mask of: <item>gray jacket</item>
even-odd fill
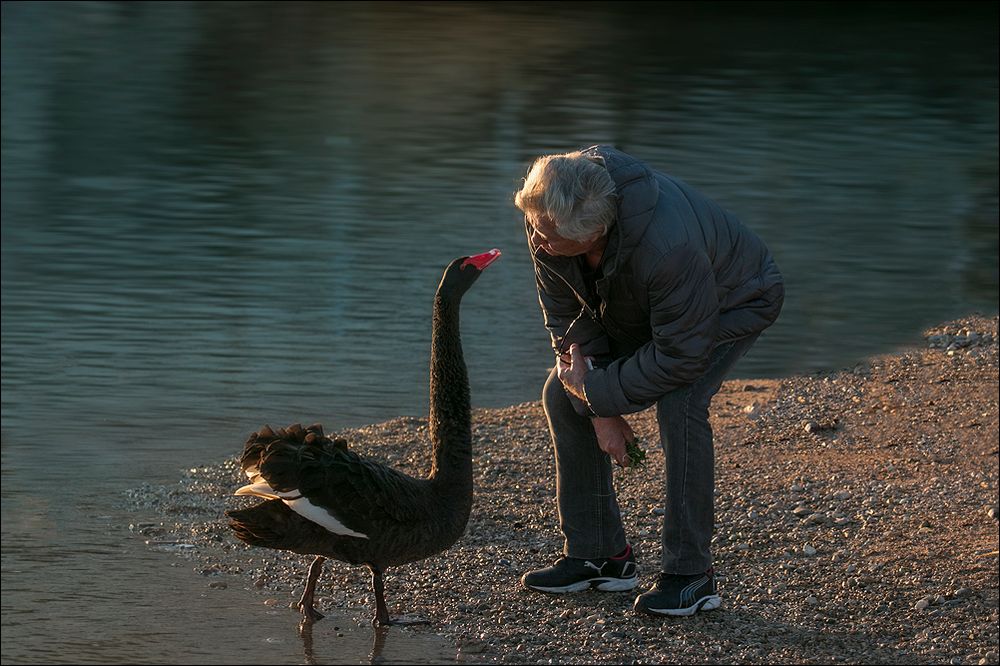
[[[766,245],[734,216],[681,181],[656,171],[630,156],[603,144],[583,151],[602,158],[616,185],[618,216],[610,231],[594,293],[586,286],[580,257],[551,257],[530,243],[540,303],[554,349],[568,350],[570,343],[579,343],[584,354],[596,357],[596,368],[586,375],[585,390],[591,412],[604,417],[635,412],[650,406],[668,392],[697,379],[705,369],[710,352],[720,344],[762,331],[775,321],[783,304],[783,279]]]

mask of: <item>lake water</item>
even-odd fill
[[[998,299],[997,5],[821,5],[480,4],[2,3],[2,651],[4,663],[273,663],[369,660],[371,634],[358,630],[341,639],[320,624],[309,650],[294,632],[295,613],[268,613],[257,595],[234,586],[218,596],[179,557],[150,551],[129,534],[122,493],[143,483],[170,484],[188,467],[217,462],[238,452],[247,433],[264,423],[323,422],[329,431],[426,411],[431,299],[442,269],[454,257],[500,247],[505,256],[484,275],[463,305],[463,334],[476,407],[536,400],[550,360],[520,218],[510,199],[535,155],[609,142],[694,185],[739,215],[769,243],[788,282],[784,313],[734,373],[746,377],[834,370],[918,340],[922,328],[976,310],[995,313]],[[391,637],[383,658],[400,663],[440,661],[452,649],[400,633]]]

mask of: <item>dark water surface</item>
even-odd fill
[[[238,584],[214,591],[175,555],[151,552],[128,534],[121,492],[144,483],[171,483],[188,467],[213,463],[238,452],[247,433],[263,423],[323,422],[329,431],[426,411],[431,299],[443,268],[453,257],[500,247],[506,254],[478,283],[463,305],[463,331],[475,406],[497,406],[537,399],[550,359],[519,217],[510,198],[534,155],[611,142],[701,189],[741,217],[770,244],[788,281],[785,313],[735,371],[742,377],[834,370],[918,339],[923,326],[997,306],[997,6],[806,6],[581,5],[92,3],[4,3],[2,22],[2,647],[4,663],[278,663],[369,660],[370,632],[339,638],[320,623],[309,655],[294,631],[294,612],[270,612]],[[442,660],[438,645],[398,633],[382,655],[399,663]]]

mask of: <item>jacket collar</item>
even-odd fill
[[[608,242],[602,261],[602,282],[612,277],[638,246],[653,218],[653,214],[659,197],[659,187],[654,173],[642,162],[610,146],[604,145],[595,145],[580,151],[587,155],[600,158],[615,183],[618,219],[608,232]],[[528,223],[525,218],[525,227],[529,250],[535,260],[558,274],[572,287],[571,281],[574,274],[571,262],[579,260],[568,257],[553,257],[544,253],[531,243]],[[573,287],[580,297],[579,290]]]
[[[638,246],[652,220],[659,196],[659,185],[653,172],[642,162],[608,145],[595,145],[580,151],[601,159],[615,183],[618,216],[615,224],[609,232],[609,238],[602,265],[605,277],[613,275]]]

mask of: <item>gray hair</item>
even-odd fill
[[[515,194],[514,203],[528,218],[546,216],[553,221],[560,236],[570,240],[583,241],[599,233],[603,236],[615,222],[617,211],[614,182],[607,170],[591,156],[578,151],[564,154],[542,156],[537,159],[529,170],[522,189]]]

